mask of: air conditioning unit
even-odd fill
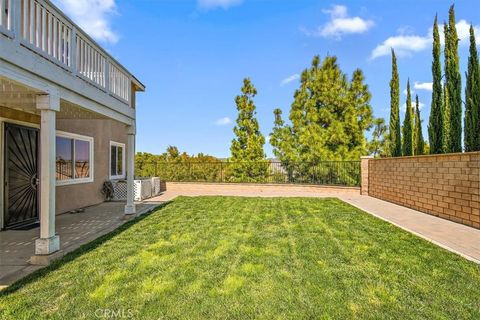
[[[149,198],[159,195],[161,191],[161,183],[160,178],[156,177],[151,178],[139,179],[134,180],[134,201],[142,201]],[[126,180],[116,180],[112,182],[114,190],[114,196],[112,200],[117,201],[126,201],[127,197],[127,184]]]

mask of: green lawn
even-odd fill
[[[0,294],[0,319],[76,319],[115,318],[132,316],[136,319],[281,319],[351,318],[376,319],[441,319],[480,318],[480,267],[421,239],[335,199],[203,197],[195,198],[182,197],[146,217],[123,226],[118,231],[82,248],[50,267],[34,274]]]

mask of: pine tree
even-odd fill
[[[293,143],[294,136],[291,131],[290,127],[286,126],[284,121],[282,118],[282,113],[281,109],[274,109],[274,126],[272,132],[270,136],[270,144],[272,145],[274,154],[277,159],[281,159],[285,164],[296,163],[299,161],[298,154],[294,148],[294,141]]]
[[[417,155],[423,155],[425,152],[425,143],[422,130],[422,122],[420,114],[419,98],[417,94],[416,96],[415,118],[415,128],[414,132],[415,142],[415,147],[414,154]]]
[[[404,121],[403,126],[403,139],[402,152],[404,156],[412,156],[413,154],[413,114],[411,96],[410,83],[408,79],[407,86],[407,94],[406,109]]]
[[[445,74],[448,98],[449,100],[447,105],[450,109],[450,127],[449,131],[450,137],[447,152],[462,152],[462,104],[461,81],[460,69],[458,51],[458,37],[455,24],[455,16],[454,5],[451,5],[449,12],[449,21],[447,31],[445,34]]]
[[[480,68],[473,25],[470,25],[470,53],[468,61],[468,71],[466,75],[467,82],[466,84],[465,99],[466,103],[464,132],[465,151],[469,152],[472,151],[480,151]]]
[[[401,128],[400,123],[400,116],[399,112],[400,104],[400,89],[399,78],[396,55],[392,48],[392,77],[390,83],[390,104],[391,102],[390,111],[389,140],[390,152],[391,156],[397,157],[402,155]]]
[[[275,112],[275,125],[270,139],[274,153],[289,172],[294,172],[298,178],[314,175],[318,178],[323,175],[335,176],[339,174],[335,167],[330,168],[326,166],[315,169],[314,165],[321,161],[334,160],[357,160],[368,152],[365,131],[372,126],[372,110],[370,104],[371,95],[361,70],[355,70],[351,79],[340,69],[336,57],[328,57],[321,61],[317,55],[313,60],[311,67],[302,72],[299,89],[295,92],[289,115],[290,123],[286,124],[281,119],[279,110]],[[345,179],[345,175],[337,178]]]
[[[368,145],[369,153],[375,157],[379,157],[377,156],[383,157],[389,155],[388,144],[388,129],[383,118],[377,118],[373,120],[373,128],[372,137]]]
[[[265,137],[260,133],[259,124],[256,118],[256,108],[253,99],[256,95],[257,91],[248,77],[243,81],[242,94],[235,98],[238,114],[236,125],[233,130],[236,138],[232,140],[231,149],[231,157],[229,160],[236,163],[233,169],[233,177],[239,181],[254,181],[261,180],[265,175],[266,167],[262,163],[258,163],[265,159],[265,154],[263,148],[265,141]]]
[[[440,39],[437,16],[435,18],[433,29],[433,59],[432,66],[433,86],[431,107],[431,111],[429,120],[428,133],[429,137],[430,153],[435,154],[443,153],[444,131],[443,96],[443,92],[441,80],[442,76],[441,63],[441,48]]]

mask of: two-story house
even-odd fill
[[[47,255],[59,250],[60,240],[55,229],[56,215],[76,209],[103,202],[102,186],[105,181],[115,179],[127,179],[127,203],[125,209],[126,215],[135,213],[133,198],[133,184],[136,123],[135,96],[137,92],[146,90],[144,85],[48,0],[0,0],[0,223],[0,229],[12,229],[40,221],[40,238],[36,240],[35,247],[36,254]]]

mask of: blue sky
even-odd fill
[[[255,100],[261,129],[267,139],[273,124],[273,109],[279,106],[287,117],[298,82],[298,74],[309,65],[313,56],[336,55],[343,70],[349,74],[358,67],[363,70],[373,96],[371,103],[376,117],[389,118],[389,83],[391,72],[390,47],[394,47],[399,55],[399,69],[403,91],[409,78],[421,101],[425,138],[430,107],[431,57],[431,27],[436,12],[441,22],[448,18],[448,10],[452,1],[438,0],[364,1],[280,0],[86,0],[54,0],[57,4],[104,46],[147,86],[147,92],[138,95],[137,150],[155,153],[163,153],[168,145],[175,145],[182,151],[193,153],[203,152],[220,157],[228,157],[236,113],[234,98],[240,91],[243,77],[250,77],[259,92]],[[480,2],[476,0],[456,1],[457,22],[460,38],[466,38],[469,24],[473,22],[478,32],[476,43],[480,43]],[[466,70],[466,62],[468,55],[468,41],[463,40],[460,45],[460,56],[463,74]],[[268,156],[272,156],[271,149],[267,142],[265,149]],[[406,97],[402,93],[402,105]]]

